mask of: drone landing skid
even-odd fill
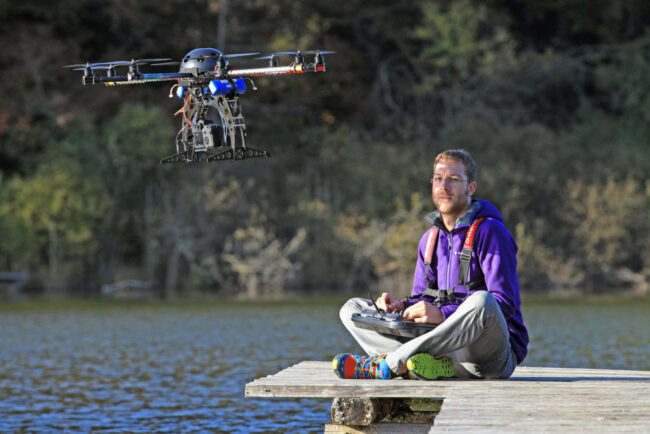
[[[231,160],[241,160],[259,157],[270,157],[270,153],[264,150],[260,150],[248,147],[240,147],[233,149],[229,147],[215,152],[204,152],[196,153],[189,151],[182,152],[166,157],[161,160],[161,164],[184,162],[189,163],[206,161],[209,162]]]
[[[230,148],[218,151],[207,158],[208,163],[209,162],[227,160],[241,160],[250,158],[261,157],[270,157],[269,152],[264,150],[260,150],[248,147],[244,148],[240,147],[234,149]]]

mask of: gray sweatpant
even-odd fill
[[[359,298],[354,298],[347,301],[340,310],[340,317],[346,328],[365,351],[370,355],[388,354],[386,360],[390,369],[395,372],[406,363],[409,358],[418,353],[427,352],[436,357],[450,356],[454,360],[455,376],[459,378],[509,378],[518,363],[509,343],[509,333],[505,319],[495,298],[488,291],[478,291],[467,298],[452,315],[430,332],[409,340],[402,337],[382,335],[374,331],[356,327],[351,319],[353,313],[376,312],[370,300]]]

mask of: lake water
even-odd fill
[[[5,304],[0,310],[0,431],[122,431],[300,432],[321,432],[328,418],[331,399],[244,399],[244,385],[255,378],[271,374],[302,360],[328,360],[341,351],[359,351],[338,321],[338,308],[342,301],[311,300],[291,303],[220,303],[214,302],[170,304],[73,303],[69,305],[38,303]],[[577,302],[565,300],[560,302],[525,302],[524,316],[531,335],[531,343],[525,365],[650,370],[650,300]]]

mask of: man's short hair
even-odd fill
[[[443,159],[450,159],[461,162],[464,166],[466,171],[466,175],[469,183],[477,181],[477,166],[474,160],[468,151],[461,149],[456,150],[448,150],[444,151],[437,155],[434,161],[433,166],[434,171],[438,162]]]

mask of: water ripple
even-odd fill
[[[0,314],[0,431],[110,431],[149,432],[153,431],[270,432],[321,432],[328,418],[330,399],[244,399],[244,385],[254,379],[271,374],[302,360],[327,360],[340,351],[359,351],[338,322],[338,302],[312,302],[300,304],[234,304],[141,306],[121,305],[60,309],[24,309],[14,312],[6,308]],[[532,340],[527,364],[536,365],[636,369],[649,369],[650,328],[648,303],[614,305],[537,303],[526,306],[525,313]]]

